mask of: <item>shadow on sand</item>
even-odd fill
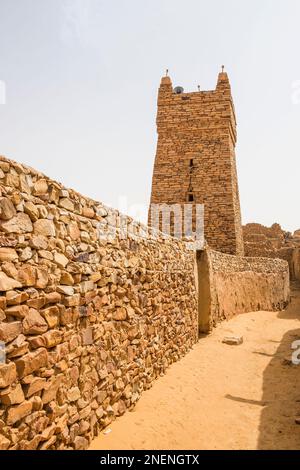
[[[264,372],[263,379],[263,392],[261,404],[263,406],[261,417],[259,432],[258,449],[262,450],[271,449],[283,450],[288,449],[300,449],[300,426],[295,423],[295,417],[300,414],[300,365],[296,366],[291,363],[292,355],[293,351],[291,347],[293,342],[300,339],[300,285],[293,284],[292,289],[292,301],[288,308],[278,314],[278,318],[294,320],[299,319],[299,328],[291,330],[284,335],[278,347],[276,352]]]

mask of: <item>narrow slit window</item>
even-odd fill
[[[194,202],[194,195],[190,193],[188,196],[188,202]]]
[[[190,159],[190,167],[192,168],[194,165],[194,160],[192,159]]]

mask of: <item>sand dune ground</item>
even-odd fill
[[[212,335],[202,339],[187,356],[170,368],[165,376],[156,381],[151,389],[143,394],[134,411],[126,414],[111,425],[111,432],[107,435],[102,434],[91,444],[91,449],[146,449],[174,449],[199,450],[212,449],[300,449],[300,426],[295,425],[295,417],[300,414],[300,366],[285,365],[284,359],[292,356],[291,343],[300,338],[300,290],[293,291],[292,303],[286,311],[273,313],[267,312],[259,312],[242,315],[220,325]],[[221,343],[224,337],[231,334],[244,336],[244,343],[240,346],[229,346]]]

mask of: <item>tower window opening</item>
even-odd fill
[[[190,167],[191,169],[194,165],[194,160],[192,159],[190,159]]]
[[[194,196],[191,192],[189,195],[188,193],[188,202],[194,202]]]

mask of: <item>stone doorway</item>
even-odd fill
[[[209,268],[209,261],[207,252],[204,250],[198,250],[196,256],[197,263],[198,295],[198,315],[199,335],[206,334],[210,333],[211,305],[210,275]]]

